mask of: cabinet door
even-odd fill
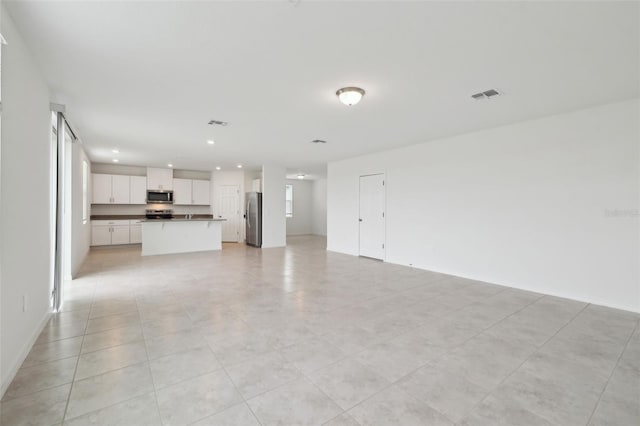
[[[111,236],[111,244],[117,245],[120,244],[129,244],[130,238],[130,229],[129,225],[119,225],[111,227],[112,231]]]
[[[192,204],[192,181],[188,179],[173,179],[174,203],[176,205],[188,205]]]
[[[96,246],[111,245],[111,237],[110,226],[92,226],[91,241],[91,246]]]
[[[121,175],[112,175],[112,204],[130,204],[130,177]]]
[[[130,228],[130,236],[129,243],[133,244],[137,244],[142,242],[142,226],[140,225],[131,225]]]
[[[92,174],[92,204],[110,204],[112,199],[112,184],[111,175],[103,174]]]
[[[146,204],[146,189],[147,181],[146,177],[142,176],[130,176],[130,204]]]
[[[147,167],[147,185],[148,189],[155,190],[169,190],[173,189],[173,169],[169,169],[155,168]]]
[[[200,205],[210,205],[210,182],[203,180],[192,180],[192,196],[193,204]]]

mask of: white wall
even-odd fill
[[[358,255],[358,175],[386,172],[387,222],[386,261],[634,311],[640,311],[639,240],[639,103],[637,99],[473,133],[332,163],[328,166],[328,250]]]
[[[322,179],[313,180],[312,191],[312,233],[316,235],[327,236],[327,180],[323,178]]]
[[[2,32],[9,44],[2,47],[2,115],[0,169],[0,270],[1,277],[0,364],[1,394],[6,389],[50,314],[51,271],[51,226],[49,204],[51,193],[51,118],[49,91],[4,6],[1,19]],[[23,312],[23,295],[27,300],[27,310]]]
[[[286,246],[286,228],[285,205],[285,185],[286,171],[284,167],[273,165],[264,165],[262,179],[263,192],[262,217],[262,231],[263,229],[262,244],[262,248],[277,247],[282,247]]]
[[[286,184],[293,185],[293,217],[286,217],[286,235],[305,235],[312,234],[313,230],[313,216],[312,195],[313,182],[308,180],[290,179],[286,179]]]

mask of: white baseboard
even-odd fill
[[[2,378],[2,381],[0,389],[0,398],[2,398],[7,389],[15,377],[19,369],[29,353],[34,344],[51,317],[52,311],[47,311],[38,326],[27,342],[23,346],[16,359],[8,372],[6,377]]]

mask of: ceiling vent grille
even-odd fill
[[[312,139],[311,143],[316,144],[326,144],[327,142],[328,141],[317,139],[313,140]]]
[[[229,124],[228,122],[216,120],[211,120],[207,123],[210,125],[213,125],[226,126]]]
[[[491,89],[471,95],[471,98],[476,100],[489,99],[502,95],[502,93],[495,89]]]

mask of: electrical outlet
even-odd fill
[[[25,312],[27,311],[27,296],[28,295],[24,294],[22,300],[22,311]]]

